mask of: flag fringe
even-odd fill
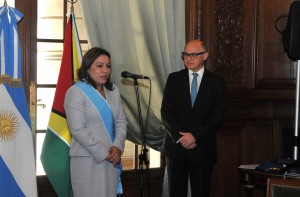
[[[0,84],[7,84],[12,88],[20,88],[22,85],[22,80],[20,79],[10,79],[12,78],[8,75],[0,75]]]

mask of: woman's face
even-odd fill
[[[92,64],[90,68],[88,69],[88,73],[92,80],[94,80],[97,86],[101,86],[105,84],[108,79],[110,75],[111,69],[110,60],[108,56],[104,55],[99,55]]]

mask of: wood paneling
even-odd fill
[[[153,197],[157,196],[161,196],[162,192],[162,188],[164,171],[164,167],[160,168],[154,169],[150,169],[149,171],[143,170],[137,170],[123,171],[122,178],[122,183],[124,190],[124,196],[122,197],[149,196],[153,196]],[[144,191],[143,195],[142,196],[141,191]],[[148,177],[147,173],[148,171],[149,173],[149,177]]]
[[[35,42],[36,32],[36,21],[31,19],[34,18],[36,19],[36,15],[37,13],[35,10],[37,9],[37,5],[35,1],[16,1],[15,5],[18,10],[24,15],[23,19],[19,22],[18,26],[20,43],[22,51],[23,73],[23,79],[25,90],[27,97],[28,102],[29,100],[29,89],[32,77],[37,75],[34,73],[32,73],[32,70],[36,70],[31,68],[34,66],[36,66],[36,64],[33,60],[32,56],[36,53],[36,49],[37,47]]]
[[[281,33],[275,29],[275,25],[276,19],[280,16],[288,13],[289,7],[292,0],[283,1],[275,0],[270,1],[258,1],[255,14],[257,32],[256,36],[257,40],[256,52],[257,58],[257,64],[255,72],[256,84],[259,85],[265,81],[272,79],[275,81],[285,79],[289,80],[291,76],[291,72],[290,61],[286,54],[284,53],[282,43],[281,37]],[[279,29],[283,30],[287,18],[283,18],[277,23]]]
[[[261,163],[273,159],[279,159],[287,154],[286,142],[283,138],[291,139],[286,136],[287,130],[293,128],[295,100],[295,64],[284,54],[281,38],[281,31],[285,28],[287,17],[280,17],[287,14],[292,0],[283,1],[277,0],[197,0],[185,5],[194,7],[185,9],[190,12],[196,10],[197,13],[187,13],[186,28],[187,40],[198,38],[203,40],[209,48],[210,55],[206,68],[219,74],[225,78],[228,86],[228,106],[223,126],[218,135],[218,160],[213,175],[212,196],[245,196],[244,189],[239,182],[238,166],[242,164]],[[256,191],[254,196],[264,196],[264,192]]]

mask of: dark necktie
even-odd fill
[[[197,85],[198,87],[197,78],[198,74],[196,73],[192,73],[193,77],[191,87],[191,97],[192,105],[193,107],[197,94]]]

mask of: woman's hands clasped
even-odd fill
[[[116,168],[121,159],[121,153],[120,149],[114,146],[112,146],[109,150],[108,154],[106,158],[106,160],[107,160],[111,163],[112,163]]]

